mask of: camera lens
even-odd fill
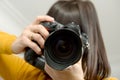
[[[71,42],[68,42],[66,38],[65,40],[64,39],[58,40],[57,44],[53,46],[55,46],[55,52],[53,52],[58,54],[56,55],[57,54],[53,54],[59,57],[63,58],[67,56],[69,56],[69,55],[71,52],[73,46],[69,43]]]
[[[61,60],[65,60],[69,58],[72,57],[73,53],[72,53],[74,50],[75,46],[73,45],[73,40],[69,40],[71,38],[67,37],[67,35],[64,35],[63,37],[60,37],[54,41],[54,43],[53,44],[52,47],[53,47],[53,51],[52,52],[53,52],[53,56],[54,56],[54,58],[59,59],[61,61]],[[60,39],[59,39],[60,38]]]
[[[79,35],[74,32],[70,30],[65,29],[62,29],[58,30],[50,34],[50,35],[46,41],[45,44],[45,48],[44,50],[46,61],[47,62],[49,66],[54,67],[52,68],[60,70],[65,68],[66,68],[66,67],[75,63],[80,59],[82,52],[82,43],[80,38]]]

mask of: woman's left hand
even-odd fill
[[[45,70],[48,74],[53,80],[84,80],[84,77],[82,68],[81,63],[81,59],[80,61],[73,65],[69,66],[69,67],[62,71],[55,70],[51,68],[51,67],[46,64],[45,66]]]

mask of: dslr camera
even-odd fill
[[[37,55],[32,49],[28,48],[27,49],[25,53],[25,57],[24,55],[26,61],[32,65],[40,69],[44,70],[45,62],[51,67],[54,69],[59,70],[63,70],[68,67],[68,66],[73,65],[80,60],[81,56],[83,55],[84,51],[88,46],[88,39],[86,34],[85,33],[81,33],[79,25],[77,25],[73,22],[66,25],[61,24],[55,21],[56,22],[44,22],[40,23],[50,32],[50,34],[46,40],[45,41],[43,52],[43,54],[41,55]]]

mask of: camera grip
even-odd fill
[[[26,51],[24,56],[25,60],[26,61],[30,64],[42,70],[44,70],[45,63],[45,59],[43,55],[39,55],[35,53],[32,49],[28,48]]]

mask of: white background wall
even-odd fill
[[[112,71],[112,76],[115,76],[119,78],[120,80],[120,61],[119,63],[120,59],[120,30],[119,32],[120,28],[120,7],[119,3],[120,5],[120,0],[93,0],[94,3],[98,12],[99,20],[100,18],[101,30],[102,30],[105,43],[107,50],[109,60],[111,65]]]
[[[40,15],[44,15],[49,8],[56,0],[0,0],[0,30],[6,31],[7,32],[13,34],[19,35],[21,33],[25,26],[26,26],[35,19],[36,16]],[[105,47],[106,45],[109,60],[111,65],[112,71],[112,76],[116,77],[120,79],[120,45],[120,14],[119,16],[120,12],[120,0],[92,0],[94,3],[96,7],[100,21],[102,33],[103,33],[103,37],[105,42]]]

